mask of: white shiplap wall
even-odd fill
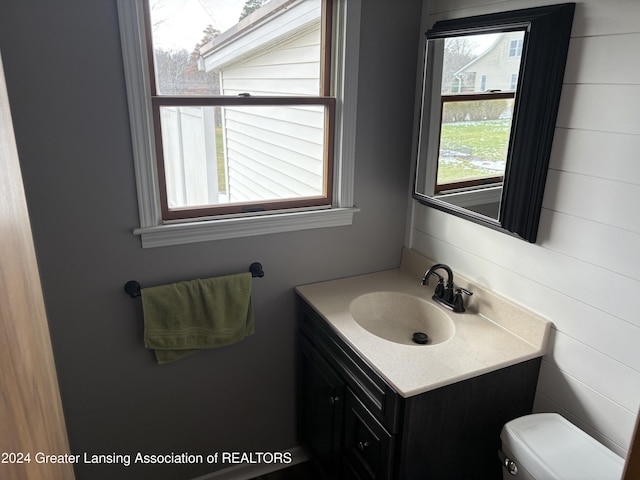
[[[640,402],[640,48],[640,0],[582,0],[577,4],[537,243],[531,244],[413,202],[408,228],[409,246],[551,320],[555,326],[551,350],[544,358],[534,407],[536,411],[557,411],[622,456],[626,456]],[[423,23],[425,29],[437,20],[558,3],[545,0],[424,0]]]

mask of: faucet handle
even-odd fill
[[[474,293],[462,287],[456,287],[455,294],[452,301],[453,307],[453,311],[460,313],[465,311],[464,303],[463,294],[470,296]]]
[[[445,298],[446,291],[443,277],[438,275],[439,276],[439,280],[437,285],[434,291],[434,297],[437,297],[443,299]]]

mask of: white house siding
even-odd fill
[[[475,80],[474,91],[479,92],[485,90],[491,90],[495,89],[504,90],[510,90],[511,80],[511,74],[518,74],[520,64],[521,56],[509,57],[509,47],[510,41],[518,38],[522,38],[523,32],[511,32],[500,35],[492,49],[462,70],[462,72],[475,72]],[[482,75],[486,75],[486,85],[481,89]]]
[[[322,195],[323,191],[323,131],[324,113],[322,107],[254,107],[249,109],[233,108],[225,108],[226,155],[228,168],[229,190],[230,200],[235,202]]]
[[[319,95],[320,61],[320,29],[318,23],[303,34],[289,39],[275,49],[258,54],[239,63],[222,68],[222,90],[224,95],[232,95],[247,92],[253,95]]]
[[[232,202],[254,201],[305,196],[318,196],[323,194],[324,182],[324,108],[313,106],[224,108],[223,126],[230,198]],[[237,95],[245,92],[254,95],[318,95],[320,86],[320,29],[317,23],[313,28],[283,43],[276,49],[258,54],[239,63],[224,67],[221,72],[221,87],[223,95]]]
[[[640,225],[640,164],[637,160],[640,149],[640,55],[636,46],[640,44],[640,2],[629,0],[581,0],[577,4],[537,243],[531,244],[414,202],[408,228],[408,245],[436,261],[447,263],[456,271],[549,319],[556,325],[549,354],[544,357],[534,407],[536,411],[557,411],[620,455],[626,456],[640,402]],[[423,7],[423,30],[437,20],[557,3],[545,0],[425,0]]]

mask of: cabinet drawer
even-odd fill
[[[398,395],[345,341],[341,339],[321,317],[303,301],[299,300],[302,320],[300,328],[302,333],[327,359],[343,378],[356,395],[361,399],[364,404],[391,433],[397,433],[398,401]]]

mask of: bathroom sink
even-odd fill
[[[352,318],[364,329],[379,337],[392,342],[409,345],[432,345],[444,342],[451,338],[455,331],[454,323],[446,312],[425,300],[415,296],[396,292],[373,292],[359,296],[352,301],[349,308]]]

